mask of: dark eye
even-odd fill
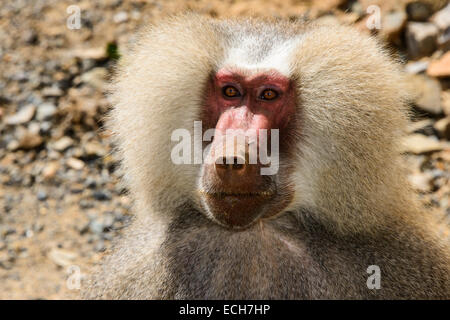
[[[240,95],[240,93],[235,87],[231,86],[227,86],[223,88],[223,95],[230,98],[237,97],[241,96]]]
[[[267,100],[272,100],[278,97],[278,93],[275,90],[271,89],[267,89],[263,91],[260,97],[260,99]]]

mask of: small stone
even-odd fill
[[[107,58],[107,54],[104,46],[100,47],[92,48],[86,48],[76,49],[71,52],[73,56],[82,60],[102,60]]]
[[[93,219],[89,224],[89,229],[95,234],[99,234],[103,233],[105,228],[103,224],[96,219]]]
[[[431,62],[427,69],[427,73],[429,76],[436,77],[450,77],[450,52],[447,52],[439,59]]]
[[[433,135],[433,127],[434,121],[430,119],[423,119],[425,120],[414,121],[416,122],[411,122],[408,127],[407,130],[408,133],[419,133],[425,135]]]
[[[84,163],[83,161],[72,157],[73,158],[69,158],[66,163],[71,168],[76,170],[80,170],[84,167]]]
[[[71,193],[75,194],[79,194],[83,192],[84,188],[83,184],[79,183],[73,183],[72,185],[71,183],[70,189]]]
[[[441,143],[436,139],[419,134],[412,134],[407,136],[404,142],[404,149],[403,151],[407,153],[420,154],[428,153],[443,150],[445,146],[443,143]]]
[[[438,36],[437,43],[439,49],[445,52],[450,50],[450,28],[448,28],[448,29]]]
[[[73,146],[74,142],[70,137],[65,136],[54,142],[52,146],[53,148],[54,149],[58,151],[63,151],[67,149],[72,146]]]
[[[98,89],[102,89],[105,86],[106,82],[107,75],[108,73],[106,69],[101,67],[97,67],[85,73],[81,76],[81,80],[82,82],[87,84],[94,88]]]
[[[36,31],[32,29],[29,29],[24,31],[21,38],[25,43],[30,45],[34,45],[38,43],[38,35]]]
[[[50,179],[54,178],[59,168],[59,163],[55,161],[53,161],[45,166],[42,171],[43,178],[46,179]]]
[[[440,137],[444,139],[450,140],[450,117],[446,117],[439,120],[434,124],[434,127]]]
[[[97,183],[95,179],[91,177],[88,177],[85,182],[84,184],[87,188],[91,189],[95,189],[97,185]]]
[[[5,119],[6,124],[10,125],[14,125],[23,124],[29,122],[33,117],[35,113],[36,109],[35,105],[29,104],[25,106],[15,114],[10,116]]]
[[[444,112],[447,116],[450,116],[450,91],[443,91],[441,94],[441,98],[442,108]]]
[[[383,16],[382,23],[381,35],[388,41],[395,44],[400,44],[400,36],[405,25],[407,21],[407,17],[405,11],[394,11],[388,13]]]
[[[38,191],[37,195],[37,199],[40,201],[44,201],[47,200],[47,196],[48,197],[46,192],[41,190],[42,191]]]
[[[414,189],[418,190],[418,191],[426,193],[431,191],[432,185],[431,181],[432,179],[431,175],[426,173],[417,172],[408,176],[408,178]]]
[[[107,152],[103,146],[100,143],[96,142],[89,142],[84,145],[84,151],[87,156],[95,156],[102,157],[106,155],[108,153]]]
[[[55,86],[51,86],[53,87],[47,87],[42,90],[42,95],[45,97],[59,97],[63,95],[63,92],[59,87]]]
[[[122,12],[119,12],[113,16],[113,21],[118,24],[125,22],[128,20],[128,13],[124,11],[120,11]]]
[[[90,201],[83,199],[81,201],[80,199],[79,205],[81,209],[89,209],[94,207],[94,204]]]
[[[426,21],[432,14],[433,13],[431,5],[422,1],[415,1],[407,4],[406,9],[406,11],[408,15],[408,19],[411,21]]]
[[[435,51],[437,45],[438,29],[434,24],[430,23],[411,22],[407,24],[406,37],[406,42],[408,50],[409,55],[414,59],[429,55]]]
[[[439,82],[435,79],[429,77],[425,75],[411,75],[408,79],[408,83],[413,100],[414,104],[421,110],[433,115],[439,115],[442,113],[441,98],[441,86]]]
[[[37,107],[36,119],[39,121],[43,121],[51,119],[56,113],[57,112],[57,108],[54,104],[50,103],[43,103]]]
[[[96,200],[103,201],[111,200],[112,196],[111,196],[110,192],[106,191],[102,191],[98,190],[92,193],[92,195]]]
[[[77,253],[73,252],[67,250],[59,249],[54,248],[56,249],[53,249],[49,252],[48,257],[57,265],[62,267],[66,267],[72,264],[77,257]]]
[[[448,5],[439,11],[435,13],[431,19],[432,22],[438,27],[440,31],[444,32],[450,28],[450,2]]]
[[[102,252],[106,250],[106,245],[105,247],[104,241],[101,240],[99,241],[95,244],[94,250],[98,252]]]
[[[429,61],[423,60],[421,61],[412,61],[408,62],[405,66],[405,71],[408,73],[413,74],[417,74],[425,72],[427,70],[429,63]]]
[[[8,149],[11,148],[10,150],[15,150],[20,148],[25,149],[31,149],[35,148],[39,146],[43,143],[43,139],[42,138],[37,132],[33,132],[32,130],[28,130],[22,127],[18,127],[16,131],[17,143],[13,143],[15,148],[14,149],[9,143],[8,145]]]

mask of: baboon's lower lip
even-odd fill
[[[250,197],[269,197],[274,195],[274,192],[270,191],[252,192],[241,192],[243,193],[237,192],[208,192],[203,190],[199,190],[199,193],[206,196],[217,197],[243,197],[241,198]]]
[[[216,221],[225,226],[241,229],[252,224],[265,212],[265,208],[273,199],[275,195],[275,191],[259,191],[233,192],[219,191],[209,192],[202,190],[198,190],[203,200],[203,204],[207,207],[209,213],[214,217]]]

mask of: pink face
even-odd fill
[[[235,129],[281,129],[285,128],[295,111],[295,96],[294,91],[291,87],[291,81],[286,77],[274,70],[246,76],[242,73],[225,69],[220,69],[213,79],[213,83],[209,93],[206,114],[211,121],[211,125],[218,130]]]
[[[284,138],[288,136],[295,115],[296,97],[292,81],[278,72],[273,70],[253,74],[231,69],[221,69],[212,78],[208,88],[206,104],[203,113],[203,122],[206,128],[215,128],[216,132],[211,149],[222,143],[228,129],[241,129],[244,133],[250,129],[258,134],[259,129],[266,129],[269,136],[271,129],[279,129],[280,137],[280,149]],[[291,195],[290,190],[278,190],[274,177],[264,176],[260,173],[261,164],[247,164],[248,158],[245,147],[240,155],[238,150],[233,150],[226,157],[231,157],[236,164],[231,165],[220,164],[215,160],[220,158],[212,150],[209,155],[213,159],[214,164],[205,164],[201,181],[202,189],[200,193],[204,204],[215,219],[220,223],[229,227],[240,228],[248,226],[261,217],[274,215],[286,207]],[[240,165],[236,162],[239,157],[245,163]],[[225,159],[221,153],[221,159]]]

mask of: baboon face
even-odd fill
[[[215,129],[214,136],[202,168],[198,189],[201,202],[208,215],[217,222],[228,227],[240,229],[250,225],[260,218],[272,216],[283,210],[289,202],[293,192],[288,187],[287,175],[288,165],[279,166],[287,162],[290,136],[295,121],[296,97],[292,79],[273,69],[253,70],[242,68],[224,67],[212,75],[208,85],[202,120],[207,129]]]

